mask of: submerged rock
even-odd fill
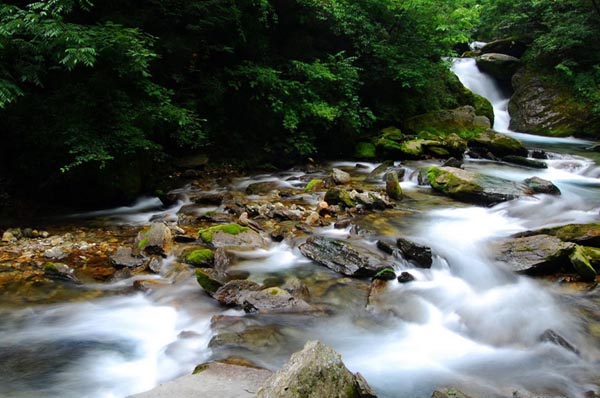
[[[46,263],[44,266],[44,272],[45,276],[51,279],[55,279],[73,282],[77,284],[81,283],[80,279],[75,275],[75,270],[69,266],[65,264],[61,263]]]
[[[427,177],[429,182],[434,189],[448,196],[461,201],[478,204],[491,205],[496,203],[514,199],[520,196],[523,192],[516,184],[510,181],[495,177],[486,176],[469,171],[452,167],[430,167],[427,171]]]
[[[299,246],[301,253],[312,260],[337,272],[345,275],[358,277],[373,276],[384,267],[379,256],[370,252],[366,249],[356,247],[344,241],[318,236],[310,236],[305,243]]]
[[[547,194],[556,195],[560,195],[561,193],[560,189],[550,181],[537,177],[532,177],[524,180],[523,182],[526,187],[534,193]]]
[[[280,370],[267,379],[257,393],[257,398],[376,398],[375,393],[366,382],[362,376],[353,374],[344,365],[340,355],[332,349],[317,341],[309,341],[302,351],[292,354],[290,361]]]
[[[506,162],[527,167],[539,169],[543,169],[548,168],[548,165],[544,162],[538,160],[532,159],[522,156],[509,155],[502,158],[502,160]]]

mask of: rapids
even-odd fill
[[[529,392],[551,396],[583,397],[586,391],[596,388],[600,372],[598,343],[588,331],[588,323],[576,309],[587,304],[586,294],[566,291],[549,282],[518,276],[494,263],[486,246],[492,241],[525,230],[570,223],[598,222],[600,218],[600,168],[583,150],[590,142],[573,138],[561,139],[529,136],[509,131],[508,94],[499,89],[493,80],[478,71],[473,59],[456,59],[451,67],[464,85],[493,102],[496,119],[494,128],[549,153],[548,169],[538,170],[480,160],[467,160],[464,168],[516,181],[536,175],[553,181],[562,191],[562,197],[538,195],[503,203],[490,208],[475,207],[440,199],[419,201],[430,194],[430,188],[417,186],[415,172],[428,162],[406,162],[407,173],[401,185],[408,196],[417,199],[406,204],[407,214],[386,213],[360,220],[361,232],[357,236],[348,229],[321,228],[317,233],[355,240],[373,248],[379,238],[403,236],[431,247],[435,256],[432,269],[419,269],[399,257],[393,265],[397,273],[409,270],[417,279],[410,284],[389,283],[377,306],[365,311],[365,288],[325,284],[338,276],[302,257],[293,242],[272,243],[268,249],[239,253],[235,268],[251,272],[251,279],[260,282],[277,275],[294,275],[307,282],[311,290],[324,290],[315,299],[332,310],[323,315],[309,317],[292,315],[260,317],[245,315],[242,311],[222,308],[203,294],[191,274],[164,273],[154,277],[164,284],[145,294],[127,290],[135,278],[92,287],[106,292],[101,298],[57,304],[2,308],[0,314],[0,397],[69,397],[118,398],[153,388],[157,384],[191,372],[196,365],[219,354],[207,346],[215,332],[211,327],[212,315],[238,316],[263,325],[275,325],[283,337],[267,350],[259,352],[231,349],[226,353],[245,356],[263,366],[276,369],[308,339],[319,339],[339,351],[350,370],[361,372],[382,397],[429,397],[437,387],[453,386],[478,396],[520,396]],[[165,210],[155,198],[141,200],[131,207],[74,215],[70,222],[101,218],[107,222],[140,225],[157,216],[167,220],[176,219],[176,213],[187,201]],[[244,190],[250,183],[272,181],[289,188],[302,173],[294,171],[240,178],[227,185],[226,190]],[[580,355],[538,337],[551,328],[579,349]],[[374,163],[356,169],[353,162],[337,162],[328,166],[346,168],[359,180],[375,168]],[[318,200],[312,194],[302,194],[296,200],[313,205]]]

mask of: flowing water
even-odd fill
[[[429,397],[437,387],[455,386],[485,397],[518,396],[529,391],[550,396],[582,397],[586,391],[595,389],[600,372],[598,342],[589,332],[590,326],[577,310],[590,302],[586,294],[567,292],[553,284],[516,275],[492,260],[488,243],[520,231],[570,223],[597,222],[600,218],[600,169],[583,151],[588,141],[533,137],[509,131],[508,98],[492,80],[478,71],[472,59],[455,60],[453,70],[467,87],[492,101],[496,116],[494,129],[524,140],[529,146],[549,151],[548,170],[535,170],[485,161],[467,161],[464,168],[516,181],[535,175],[552,181],[563,191],[560,197],[540,195],[515,200],[489,208],[469,206],[429,195],[431,189],[415,184],[415,170],[429,163],[416,162],[405,165],[409,170],[402,184],[406,194],[416,200],[406,202],[403,214],[391,212],[365,217],[360,223],[363,232],[357,235],[348,229],[322,228],[316,232],[373,247],[380,237],[404,236],[431,247],[435,255],[432,269],[420,269],[400,258],[393,260],[396,272],[410,271],[417,280],[408,284],[390,283],[375,303],[365,310],[367,286],[335,281],[338,276],[304,258],[295,247],[297,242],[273,243],[269,249],[238,253],[236,268],[251,271],[251,279],[261,282],[273,276],[294,275],[307,282],[314,300],[330,310],[322,315],[249,316],[238,310],[220,308],[202,292],[190,274],[169,272],[170,258],[165,271],[154,278],[163,285],[144,294],[126,289],[135,278],[104,285],[85,286],[79,289],[102,289],[105,293],[102,298],[70,303],[4,308],[0,313],[0,397],[122,397],[152,388],[156,384],[191,372],[195,365],[213,357],[233,354],[245,356],[264,366],[276,369],[308,339],[319,339],[340,351],[349,369],[361,372],[382,397]],[[212,315],[238,316],[249,324],[276,327],[278,337],[256,352],[232,349],[221,353],[207,347],[215,332],[210,323]],[[157,216],[172,220],[185,201],[170,209],[162,209],[156,199],[146,199],[129,208],[77,215],[74,220],[95,217],[114,223],[143,224]],[[294,171],[234,180],[226,189],[243,190],[252,182],[276,181],[283,187],[303,186],[304,182],[293,180],[304,173]],[[539,338],[548,329],[554,330],[578,349],[580,354]],[[351,168],[354,178],[361,179],[377,165],[354,169],[354,162],[340,162],[330,166]],[[316,204],[317,196],[305,193],[294,199],[308,206]]]

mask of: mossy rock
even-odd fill
[[[489,120],[485,117],[477,116],[474,106],[464,106],[454,109],[441,110],[429,112],[425,114],[415,116],[405,121],[406,127],[410,132],[417,133],[423,131],[439,131],[445,134],[462,132],[467,131],[473,131],[478,132],[488,130],[491,125]]]
[[[489,205],[519,197],[523,192],[516,184],[510,181],[495,177],[486,176],[461,169],[452,167],[431,167],[427,169],[427,178],[433,189],[455,199],[469,203]]]
[[[213,239],[213,234],[217,232],[223,232],[227,234],[233,235],[237,235],[244,232],[248,231],[248,227],[244,227],[235,223],[230,224],[219,225],[199,230],[199,236],[204,242],[208,243],[212,243]]]
[[[546,234],[554,236],[564,241],[574,242],[575,243],[586,246],[590,246],[600,248],[600,223],[592,223],[588,224],[572,224],[539,230],[528,234]]]
[[[596,271],[587,258],[585,250],[580,246],[576,246],[572,253],[570,254],[569,258],[574,268],[581,277],[586,280],[595,280],[597,274]]]
[[[212,250],[208,249],[198,249],[193,251],[186,255],[185,260],[186,263],[196,266],[204,266],[213,264],[214,258],[214,254]]]
[[[327,191],[325,195],[324,200],[326,202],[330,205],[340,205],[349,208],[355,207],[356,203],[351,197],[349,192],[340,188],[332,187]]]
[[[521,63],[518,58],[506,54],[494,53],[486,53],[476,58],[478,68],[483,72],[488,74],[499,80],[510,81],[511,77],[515,74]]]
[[[356,145],[354,154],[356,158],[361,159],[372,159],[376,158],[376,145],[371,142],[360,142]]]
[[[392,199],[397,200],[401,200],[403,197],[403,192],[399,182],[398,172],[392,170],[387,172],[384,177],[386,185],[386,194]]]
[[[393,157],[402,152],[401,143],[405,138],[400,129],[393,127],[388,127],[380,131],[382,132],[376,142],[376,153],[383,157]]]
[[[510,128],[515,131],[547,136],[553,136],[564,137],[572,135],[596,138],[600,132],[600,117],[593,113],[593,105],[582,98],[556,71],[548,70],[537,70],[529,68],[522,68],[513,76],[512,83],[515,91],[509,103],[509,112],[511,116]]]
[[[314,179],[310,181],[309,181],[306,186],[304,190],[306,191],[304,192],[314,192],[323,190],[325,187],[324,181],[321,179]]]
[[[596,271],[600,271],[600,249],[592,247],[588,247],[582,246],[582,249],[583,253],[590,263],[593,266]]]
[[[474,150],[477,151],[482,148],[499,157],[503,157],[512,155],[526,157],[528,156],[528,151],[521,141],[508,136],[504,134],[498,133],[492,130],[486,130],[488,131],[481,132],[468,140],[468,146]]]
[[[195,272],[196,279],[198,283],[207,293],[211,295],[215,293],[220,287],[224,285],[224,281],[219,277],[217,271],[211,268],[198,268]]]

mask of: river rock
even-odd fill
[[[509,103],[509,110],[511,117],[510,126],[511,130],[541,135],[560,136],[578,135],[584,132],[591,134],[600,132],[600,118],[594,117],[592,107],[580,100],[564,86],[557,83],[553,83],[551,79],[544,79],[534,70],[522,69],[514,75],[512,82],[514,92]]]
[[[62,247],[58,246],[56,246],[51,248],[44,251],[44,257],[55,260],[59,260],[64,258],[67,257]]]
[[[359,192],[355,190],[349,192],[350,199],[355,203],[359,204],[363,208],[369,209],[384,210],[387,208],[392,208],[393,204],[388,201],[388,199],[381,194],[377,192],[373,192],[369,191]]]
[[[402,188],[399,183],[399,177],[396,171],[391,170],[385,173],[384,178],[386,185],[386,194],[392,199],[397,200],[401,200],[403,196]]]
[[[282,187],[278,181],[267,181],[261,182],[252,183],[246,187],[246,194],[251,195],[260,195],[267,194],[273,191],[277,190]]]
[[[366,249],[356,247],[344,241],[328,238],[321,236],[310,236],[304,244],[300,245],[299,249],[303,255],[318,263],[327,267],[334,271],[345,275],[358,277],[369,276],[373,276],[384,267],[379,256],[370,252]]]
[[[156,254],[165,257],[171,252],[173,243],[171,230],[163,223],[153,223],[149,229],[138,233],[134,242],[133,254],[138,255],[142,253],[148,255]]]
[[[380,164],[367,175],[364,180],[366,182],[370,182],[379,183],[386,172],[394,167],[394,162],[391,160],[386,160]],[[396,170],[400,176],[404,176],[405,168],[398,168]]]
[[[262,286],[255,282],[247,280],[235,280],[225,283],[224,285],[217,289],[213,296],[216,300],[225,305],[242,305],[245,299],[244,298],[249,292],[261,290]]]
[[[527,48],[526,44],[514,38],[506,38],[493,41],[485,44],[480,50],[482,54],[495,53],[500,54],[504,54],[519,58],[521,57]]]
[[[272,313],[287,313],[308,312],[313,310],[312,306],[305,301],[299,298],[293,296],[287,291],[277,287],[272,287],[262,290],[249,292],[243,296],[243,309],[247,312]]]
[[[350,197],[350,193],[348,191],[335,187],[331,187],[326,193],[324,197],[324,201],[331,205],[339,205],[347,208],[356,207],[356,202]]]
[[[505,240],[499,243],[494,246],[495,256],[496,261],[504,264],[514,271],[527,274],[544,274],[552,272],[558,269],[562,264],[570,262],[569,257],[575,247],[574,243],[564,242],[557,238],[549,235],[534,235],[534,236],[511,238]]]
[[[539,338],[540,341],[549,342],[562,347],[578,355],[580,354],[579,350],[575,346],[569,342],[563,337],[552,329],[547,329]]]
[[[498,133],[492,130],[488,130],[478,134],[474,137],[468,140],[468,145],[469,149],[481,155],[489,152],[497,157],[511,156],[509,155],[528,157],[528,151],[522,143],[522,142],[504,134]]]
[[[249,249],[264,248],[266,247],[266,243],[259,233],[247,227],[243,227],[238,224],[225,224],[203,229],[199,231],[199,236],[204,242],[212,244],[216,248]]]
[[[545,234],[554,236],[564,241],[571,242],[585,246],[600,247],[600,223],[591,223],[589,224],[571,224],[533,231],[529,231],[519,234],[519,236],[529,236],[541,234]]]
[[[430,167],[427,171],[427,177],[429,182],[434,189],[452,198],[465,202],[486,205],[491,205],[496,203],[514,199],[524,193],[522,189],[514,183],[510,181],[495,177],[485,176],[469,171],[457,168],[449,167]]]
[[[206,293],[212,296],[216,293],[217,290],[225,284],[224,276],[219,275],[217,270],[210,268],[199,268],[195,270],[195,275],[196,279],[200,286],[204,289]]]
[[[317,341],[308,341],[302,351],[292,354],[289,362],[280,370],[267,379],[257,393],[257,398],[346,398],[350,397],[359,398],[373,398],[377,396],[362,377],[352,374],[344,365],[340,355],[332,349]]]
[[[415,277],[411,274],[408,272],[402,272],[398,277],[397,279],[399,283],[406,283],[411,282],[415,280]]]
[[[45,276],[51,279],[55,279],[67,281],[72,282],[79,284],[82,282],[79,279],[75,274],[75,270],[69,266],[65,264],[61,263],[46,263],[44,267],[44,272]]]
[[[116,251],[111,255],[109,257],[111,264],[116,267],[123,268],[135,268],[141,266],[143,263],[143,259],[133,256],[133,252],[131,248],[125,247],[118,247]]]
[[[234,348],[242,348],[254,352],[274,351],[284,340],[284,336],[277,326],[250,325],[242,330],[236,331],[223,331],[214,336],[210,341],[208,346],[213,349]]]
[[[432,255],[431,248],[425,246],[419,245],[415,243],[403,238],[399,238],[396,243],[401,252],[406,259],[411,260],[420,268],[430,268],[432,264]]]
[[[518,58],[506,54],[494,53],[486,53],[476,58],[477,66],[481,71],[490,75],[499,80],[510,81],[511,77],[515,74],[521,63]]]
[[[534,193],[547,194],[556,195],[560,195],[561,193],[560,189],[550,181],[534,176],[523,181],[524,185],[530,190]]]
[[[589,260],[586,255],[584,248],[580,246],[576,246],[574,250],[570,253],[569,259],[574,268],[579,275],[585,280],[590,281],[594,281],[596,277],[597,273],[593,266],[591,265]]]
[[[503,161],[514,164],[532,168],[541,169],[545,169],[548,167],[546,163],[538,160],[528,158],[521,156],[509,155],[502,158]]]
[[[336,168],[333,168],[331,175],[332,180],[333,180],[336,185],[343,185],[348,184],[351,182],[351,178],[350,174],[346,172]]]
[[[273,374],[269,370],[218,362],[212,362],[198,366],[193,375],[188,375],[162,384],[150,391],[135,395],[130,398],[160,398],[175,397],[180,398],[203,397],[234,398],[252,398],[256,397],[255,391]]]

